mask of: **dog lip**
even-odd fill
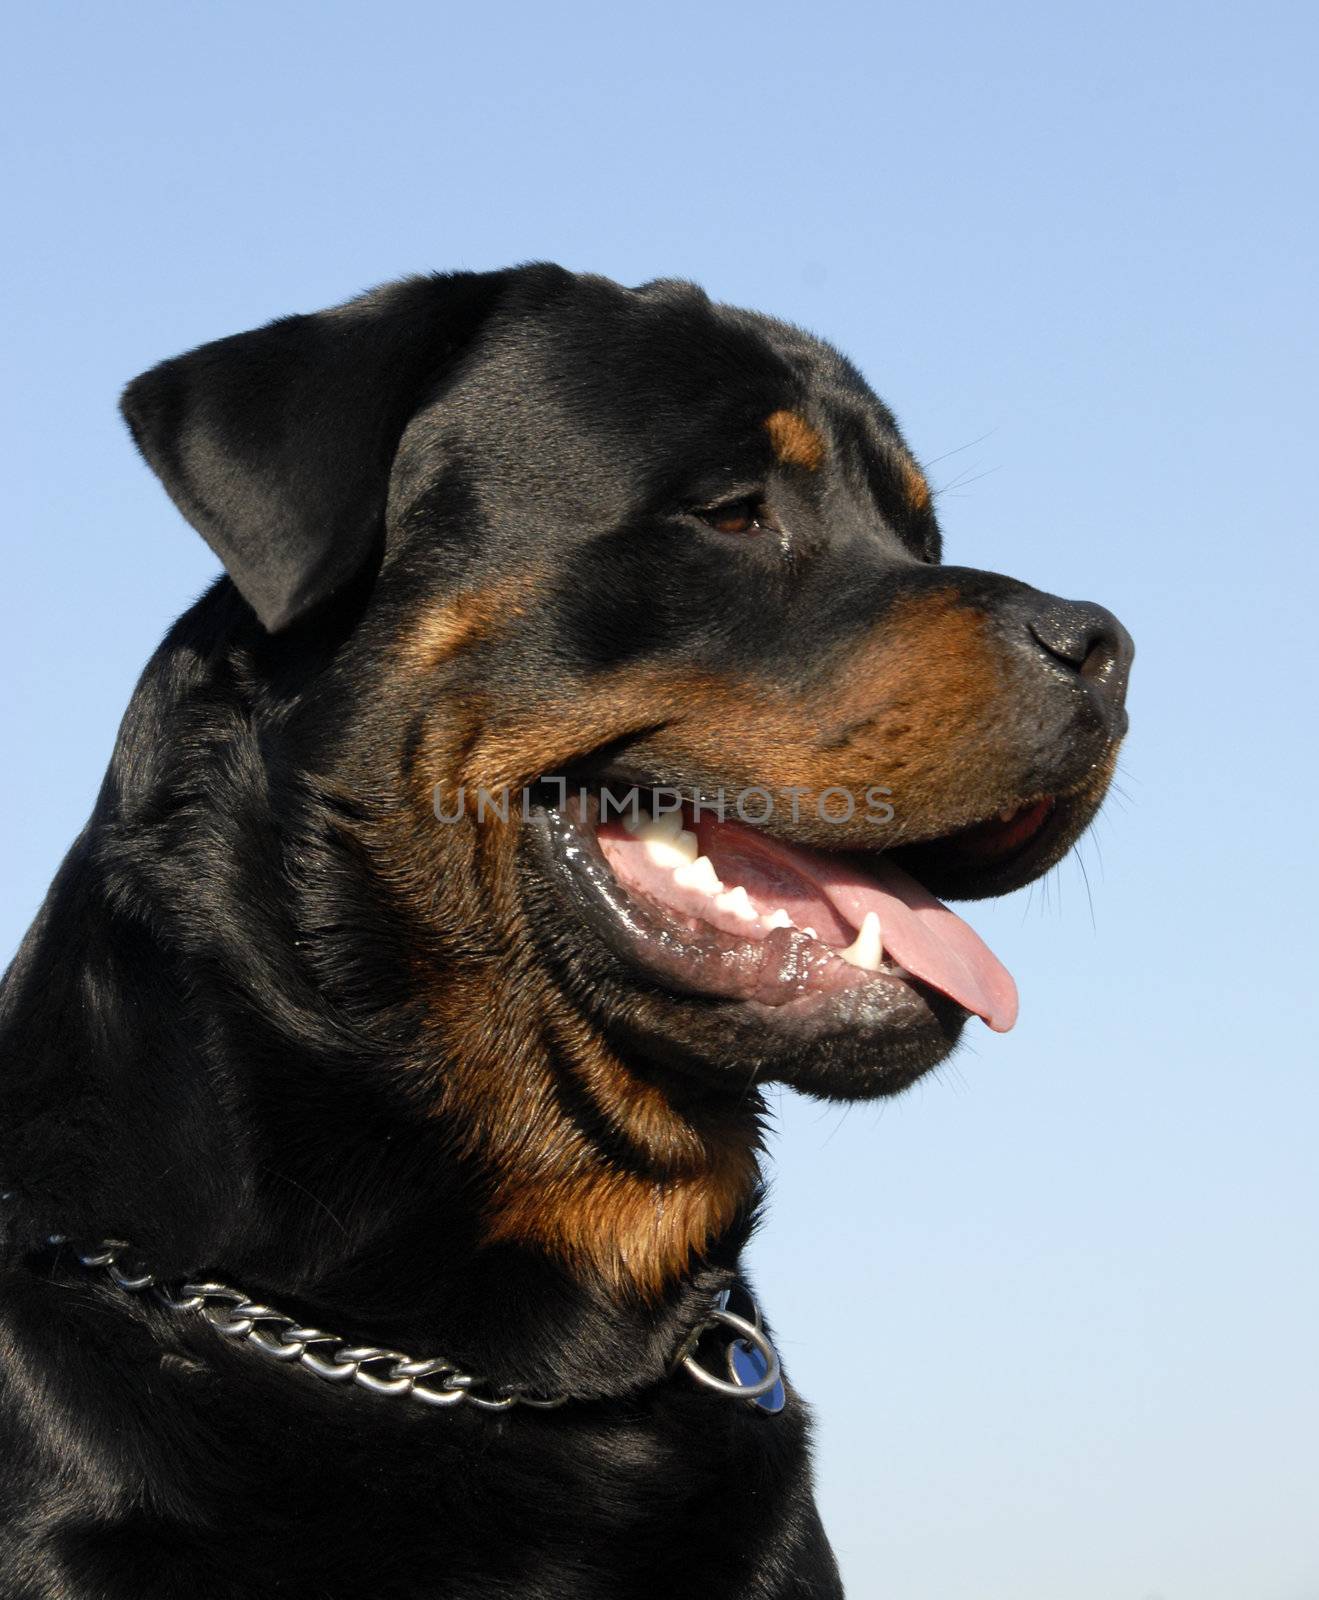
[[[974,823],[964,828],[904,843],[894,848],[893,857],[944,899],[961,900],[999,898],[1033,882],[1059,862],[1089,822],[1099,803],[1084,786],[1022,803],[1048,806],[1034,830],[1001,854],[979,854],[961,847],[967,839],[975,836],[986,823]]]
[[[934,841],[970,860],[996,866],[1011,862],[1031,846],[1048,826],[1057,806],[1057,797],[1050,794],[1031,800],[1023,801],[993,817],[937,837]]]

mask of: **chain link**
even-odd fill
[[[300,1324],[297,1319],[251,1299],[240,1290],[216,1281],[186,1282],[176,1286],[162,1285],[155,1275],[131,1261],[132,1249],[124,1240],[106,1240],[86,1250],[59,1235],[51,1235],[51,1246],[70,1244],[79,1263],[88,1269],[101,1269],[118,1288],[133,1294],[150,1292],[161,1305],[175,1312],[199,1312],[218,1334],[237,1343],[245,1343],[275,1362],[298,1364],[326,1382],[354,1384],[380,1395],[405,1395],[418,1403],[437,1408],[465,1405],[492,1413],[522,1406],[549,1411],[563,1405],[569,1396],[542,1397],[513,1387],[498,1386],[477,1375],[466,1373],[442,1357],[416,1359],[394,1349],[350,1342],[335,1334]],[[126,1270],[125,1258],[139,1270]]]

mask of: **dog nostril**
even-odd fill
[[[1047,653],[1088,680],[1106,680],[1112,675],[1115,667],[1130,655],[1130,642],[1122,626],[1112,614],[1098,605],[1058,601],[1041,609],[1028,623],[1032,636]]]
[[[1094,679],[1105,676],[1115,660],[1115,650],[1110,640],[1098,639],[1091,643],[1081,664],[1079,670],[1082,677]]]

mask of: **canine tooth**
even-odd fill
[[[719,909],[727,911],[745,921],[758,921],[758,915],[744,887],[737,886],[732,889],[716,896],[714,903]]]
[[[880,920],[876,912],[866,912],[856,938],[850,946],[838,952],[840,958],[856,967],[870,971],[878,970],[883,957],[883,950]]]
[[[695,861],[677,868],[674,873],[674,881],[679,887],[695,889],[712,896],[721,893],[724,887],[708,857],[699,856]]]
[[[820,938],[817,931],[811,927],[805,927],[800,930],[809,938],[816,939]]]
[[[791,918],[784,908],[778,908],[766,920],[767,927],[771,930],[794,926]]]
[[[998,815],[998,820],[1003,823],[1007,823],[1013,820],[1017,815],[1021,808],[1019,806],[1002,810]]]

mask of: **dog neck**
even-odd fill
[[[664,1380],[683,1341],[736,1276],[739,1252],[752,1224],[753,1189],[746,1190],[710,1229],[708,1201],[689,1198],[681,1183],[612,1166],[569,1117],[541,1127],[531,1106],[519,1134],[496,1095],[485,1127],[474,1127],[443,1098],[420,1115],[371,1076],[390,1064],[372,1055],[346,1061],[293,1052],[250,1026],[241,1063],[232,1054],[233,1017],[215,1027],[215,1039],[167,1014],[160,977],[171,965],[163,946],[144,964],[113,919],[74,963],[53,958],[88,933],[83,885],[67,881],[48,906],[6,987],[0,1188],[14,1191],[0,1223],[9,1259],[39,1253],[52,1231],[83,1240],[128,1238],[163,1281],[212,1274],[305,1319],[367,1342],[450,1357],[499,1384],[584,1397],[626,1393]],[[493,1069],[467,1057],[459,1101]],[[77,1008],[78,993],[102,996],[97,1009]],[[150,988],[133,981],[144,970],[156,974]],[[393,1065],[420,1073],[416,1059]]]
[[[49,1234],[130,1239],[164,1279],[206,1270],[363,1340],[452,1354],[495,1380],[558,1393],[619,1393],[662,1377],[683,1337],[732,1278],[756,1208],[757,1100],[717,1104],[656,1069],[633,1066],[563,1004],[494,958],[458,963],[439,991],[421,982],[394,926],[342,856],[312,850],[295,895],[283,875],[289,840],[316,834],[293,793],[278,796],[280,834],[244,820],[275,808],[247,740],[231,761],[173,773],[189,798],[152,789],[153,750],[137,747],[137,728],[162,707],[161,662],[139,689],[93,820],[68,857],[8,977],[0,1010],[0,1188],[17,1189],[7,1250],[30,1250]],[[317,919],[352,929],[354,961],[336,971],[342,946],[313,937]]]

